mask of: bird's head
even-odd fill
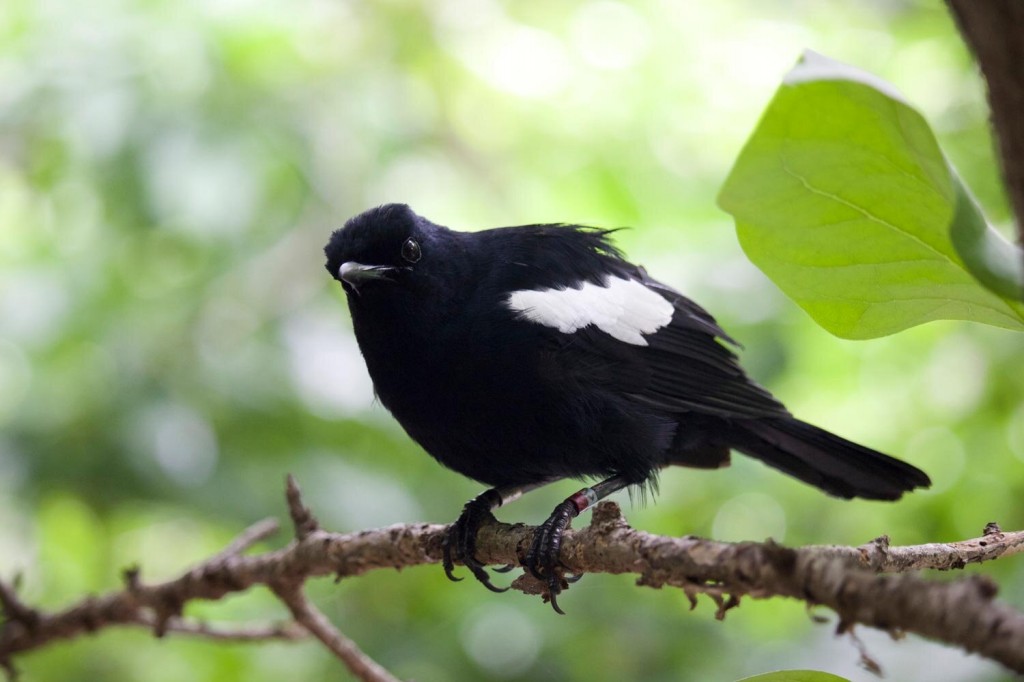
[[[387,204],[369,210],[348,220],[343,228],[335,231],[325,249],[327,258],[326,267],[331,276],[338,280],[349,295],[361,295],[366,291],[380,287],[389,288],[410,279],[427,255],[425,247],[434,239],[437,231],[443,229],[418,216],[406,204]]]

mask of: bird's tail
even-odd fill
[[[902,461],[847,440],[795,418],[750,419],[738,424],[747,436],[732,444],[737,450],[761,460],[767,464],[838,497],[895,500],[914,488],[930,486],[931,481],[923,471]]]

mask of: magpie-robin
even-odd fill
[[[705,468],[727,467],[732,449],[742,452],[837,497],[894,500],[913,488],[931,485],[927,475],[915,467],[795,419],[770,393],[746,376],[728,345],[735,343],[703,308],[626,260],[609,241],[609,231],[572,225],[530,225],[463,233],[432,223],[401,204],[389,204],[364,212],[333,233],[325,250],[328,270],[346,292],[356,337],[378,396],[412,438],[442,464],[491,488],[467,503],[448,533],[444,548],[444,569],[451,579],[455,559],[463,562],[484,585],[498,592],[475,555],[475,534],[494,509],[533,489],[564,478],[595,478],[601,481],[568,497],[538,529],[523,565],[547,585],[553,607],[564,584],[558,558],[562,533],[574,517],[617,489],[654,483],[660,468],[671,465]]]

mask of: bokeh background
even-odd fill
[[[967,323],[935,323],[880,340],[852,343],[828,336],[748,263],[714,195],[780,78],[808,47],[892,80],[932,121],[945,148],[997,224],[1009,221],[985,124],[984,89],[940,1],[681,1],[313,0],[6,0],[0,4],[0,574],[22,574],[24,598],[49,608],[119,585],[119,570],[139,562],[144,580],[167,578],[217,550],[246,525],[267,515],[284,517],[283,477],[294,471],[324,526],[341,532],[402,522],[449,522],[479,486],[439,467],[410,442],[372,397],[339,288],[322,269],[322,244],[346,218],[381,202],[404,201],[433,220],[462,230],[549,220],[634,228],[616,236],[631,257],[702,302],[745,347],[745,365],[804,418],[926,468],[936,484],[896,504],[836,501],[743,457],[721,472],[666,471],[656,504],[624,506],[632,524],[652,532],[736,540],[860,544],[885,532],[901,544],[973,538],[988,521],[1024,528],[1023,336]],[[856,647],[793,601],[747,601],[719,624],[708,600],[691,613],[681,592],[636,588],[629,576],[589,575],[559,599],[569,616],[557,617],[541,600],[447,581],[438,566],[311,584],[312,595],[338,626],[399,677],[420,680],[726,680],[779,668],[816,668],[862,680]],[[109,630],[18,659],[27,680],[338,680],[346,675],[317,643],[233,645]],[[935,644],[858,631],[891,679],[1008,680],[999,667]],[[190,609],[189,614],[217,621],[284,619],[283,607],[261,591]],[[574,483],[538,492],[499,514],[504,520],[539,522]],[[1000,581],[1004,600],[1024,609],[1024,561],[1009,559],[979,569]]]

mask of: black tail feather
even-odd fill
[[[746,434],[732,447],[763,462],[837,497],[895,500],[914,488],[930,486],[931,481],[923,471],[907,463],[842,438],[817,427],[792,418],[749,419],[735,424]]]

